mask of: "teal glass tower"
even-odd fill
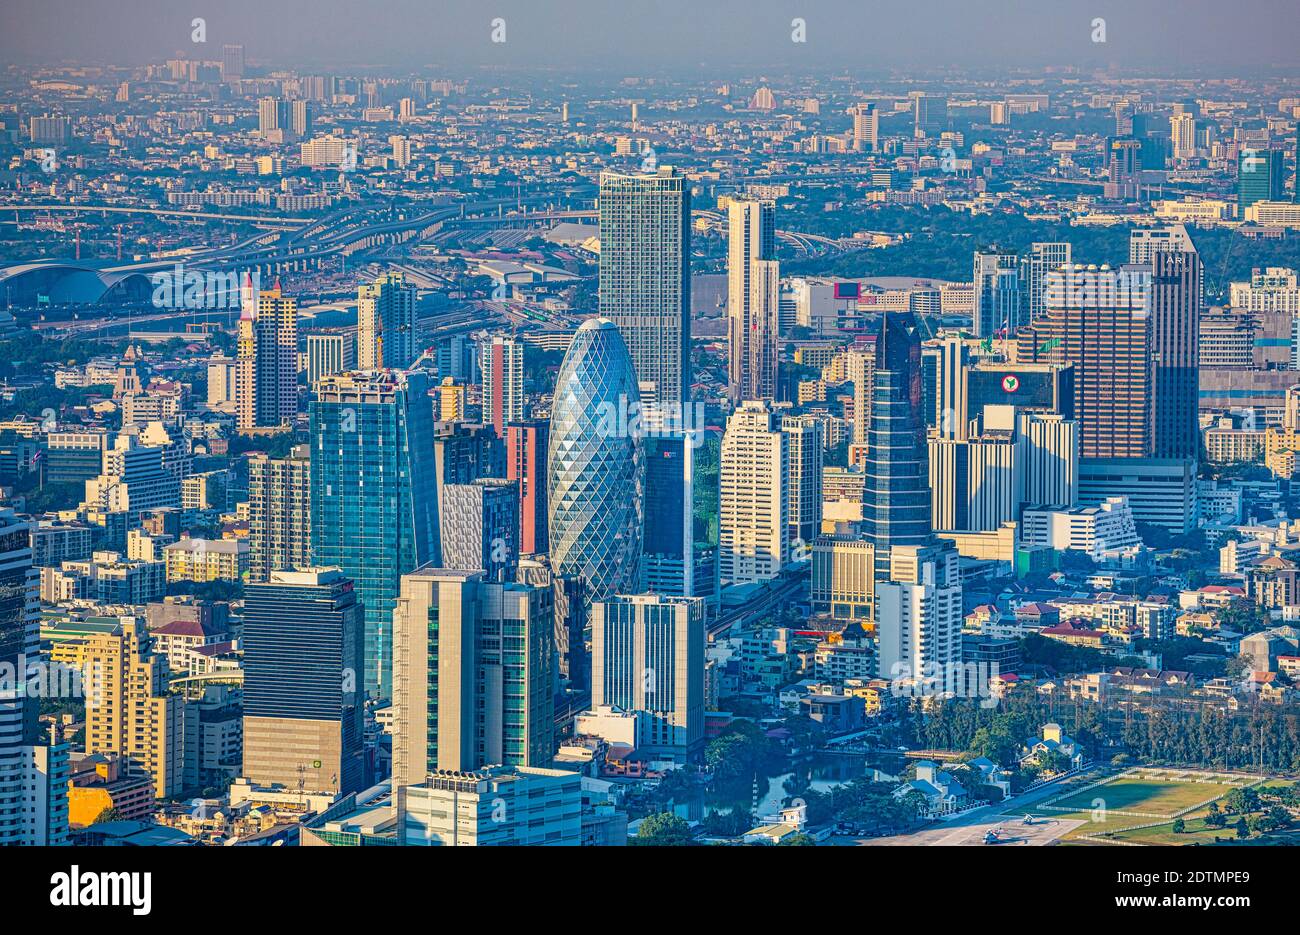
[[[391,698],[392,656],[392,616],[402,577],[423,565],[441,562],[434,449],[434,425],[428,378],[423,372],[380,372],[331,375],[317,383],[315,399],[310,403],[312,554],[317,565],[337,567],[354,582],[364,610],[364,689],[369,696]]]

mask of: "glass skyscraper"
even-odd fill
[[[636,381],[632,361],[618,329],[607,319],[592,319],[581,324],[558,373],[552,411],[548,455],[549,536],[552,564],[561,577],[582,576],[586,581],[589,600],[637,590],[642,549],[644,480],[643,447],[634,420],[638,418]]]
[[[925,424],[922,411],[920,344],[914,320],[909,313],[885,313],[878,338],[872,395],[863,499],[864,532],[866,540],[875,546],[877,572],[888,575],[890,547],[897,545],[926,545],[931,539],[931,516]]]
[[[600,175],[599,224],[601,245],[599,273],[599,315],[615,323],[627,346],[637,380],[646,385],[645,401],[664,407],[665,416],[690,397],[690,186],[683,176],[670,167],[660,167],[655,173],[625,175],[608,171]]]
[[[434,427],[428,377],[422,372],[385,372],[330,375],[318,383],[315,398],[310,405],[312,553],[315,565],[340,568],[355,583],[365,614],[365,692],[382,699],[390,696],[392,654],[391,621],[402,575],[441,558],[434,449]]]

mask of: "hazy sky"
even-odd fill
[[[1209,68],[1246,71],[1261,65],[1295,66],[1300,73],[1300,0],[783,0],[152,0],[0,0],[0,63],[56,61],[134,64],[167,59],[178,52],[191,57],[219,58],[222,43],[243,43],[250,62],[329,69],[360,65],[469,67],[490,64],[612,70],[632,74],[706,66],[763,69],[885,68],[1082,66],[1179,72]],[[190,42],[192,18],[206,19],[207,48]],[[807,42],[791,42],[791,19],[805,19]],[[504,18],[506,43],[491,42],[492,19]],[[1105,43],[1093,42],[1093,19],[1105,18]]]

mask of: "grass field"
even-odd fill
[[[1095,788],[1077,793],[1052,804],[1058,808],[1092,813],[1095,801],[1100,799],[1105,811],[1140,813],[1144,815],[1173,817],[1187,808],[1224,796],[1236,786],[1218,782],[1173,781],[1157,779],[1146,776],[1125,776]]]

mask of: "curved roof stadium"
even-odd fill
[[[153,288],[147,274],[136,269],[100,269],[90,264],[62,261],[41,261],[0,268],[0,301],[17,305],[60,304],[90,304],[148,300]]]

